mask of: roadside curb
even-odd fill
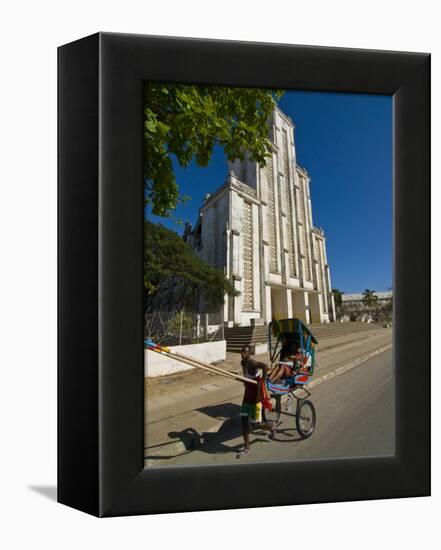
[[[206,443],[202,434],[195,434],[186,441],[179,440],[164,444],[161,448],[157,455],[152,455],[150,459],[145,457],[145,462],[146,466],[152,466],[165,461],[169,458],[174,458],[182,454],[185,454],[202,447]],[[387,345],[366,354],[339,367],[312,381],[306,388],[312,388],[336,377],[364,363],[378,355],[387,351],[392,348],[392,343]],[[240,415],[236,413],[233,417],[222,420],[218,420],[207,429],[204,434],[215,434],[223,427],[234,421]],[[148,455],[148,448],[144,450]]]
[[[387,345],[377,349],[364,355],[341,366],[334,370],[329,372],[322,376],[312,381],[307,387],[311,388],[319,385],[354,368],[378,355],[387,351],[392,348],[392,344],[387,344]]]
[[[202,433],[190,435],[186,441],[180,440],[164,444],[158,452],[158,454],[152,455],[148,458],[144,457],[145,465],[152,466],[165,461],[170,458],[174,458],[183,454],[187,454],[204,446],[209,441],[205,441],[211,434],[214,435],[220,431],[223,427],[227,427],[231,423],[233,423],[240,415],[237,413],[231,417],[222,420],[218,420]],[[149,448],[145,448],[145,453],[149,456]],[[171,454],[175,455],[172,457],[168,456]]]

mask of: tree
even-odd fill
[[[228,160],[243,159],[245,152],[250,155],[250,159],[264,166],[269,153],[268,120],[277,100],[284,92],[251,88],[241,88],[171,84],[146,83],[144,89],[144,123],[145,199],[151,206],[153,215],[168,216],[180,201],[179,188],[173,171],[172,154],[184,169],[194,157],[199,166],[207,166],[210,160],[214,145],[219,143],[223,148]]]
[[[377,296],[373,290],[366,289],[363,294],[363,298],[362,299],[363,303],[370,313],[378,307],[378,298]]]
[[[393,303],[392,296],[391,298],[387,298],[382,300],[379,304],[379,308],[381,312],[382,320],[383,321],[387,323],[391,322],[393,313]]]
[[[334,301],[336,309],[338,316],[342,315],[343,304],[342,303],[342,298],[343,292],[338,289],[332,289],[332,293],[334,297]]]
[[[144,286],[146,302],[167,309],[185,309],[189,311],[197,311],[201,305],[208,311],[216,311],[224,304],[224,294],[236,296],[240,293],[234,290],[233,286],[223,273],[203,262],[183,239],[175,233],[161,225],[146,221],[145,226],[144,251]]]

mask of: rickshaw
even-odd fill
[[[312,395],[305,386],[309,383],[314,372],[315,362],[315,351],[314,347],[318,342],[305,324],[296,318],[273,320],[269,325],[269,353],[272,367],[282,365],[287,366],[290,373],[274,384],[267,377],[266,386],[269,395],[270,401],[273,406],[272,410],[263,409],[263,420],[272,425],[272,431],[274,437],[282,413],[295,417],[297,431],[303,439],[310,437],[314,431],[316,423],[316,412],[313,404],[308,398]],[[296,401],[295,413],[289,414],[290,407],[294,397]],[[282,412],[282,399],[285,395],[287,399],[287,407]]]

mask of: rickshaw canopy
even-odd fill
[[[281,354],[284,349],[286,352],[287,346],[293,345],[296,341],[302,353],[306,356],[309,355],[311,358],[311,374],[312,374],[315,362],[315,356],[314,345],[319,343],[306,325],[299,318],[288,318],[290,319],[273,320],[269,325],[269,350],[271,363],[275,362]],[[272,343],[273,336],[276,340],[274,348]]]
[[[274,336],[284,335],[288,335],[292,337],[298,336],[299,340],[304,339],[310,338],[312,343],[318,344],[318,342],[307,326],[298,318],[289,318],[287,319],[275,320],[271,322],[271,328]]]

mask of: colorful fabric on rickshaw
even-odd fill
[[[261,414],[262,410],[262,406],[260,402],[256,403],[248,403],[243,400],[240,411],[240,416],[248,417],[249,421],[253,423],[260,423],[262,420],[262,416]]]
[[[273,406],[270,400],[269,393],[268,395],[267,387],[263,378],[260,378],[259,383],[259,389],[260,397],[263,408],[269,410],[269,411],[273,410]]]
[[[289,393],[291,389],[290,385],[278,383],[278,384],[270,382],[268,379],[266,385],[268,390],[273,393],[279,395],[283,395]]]

